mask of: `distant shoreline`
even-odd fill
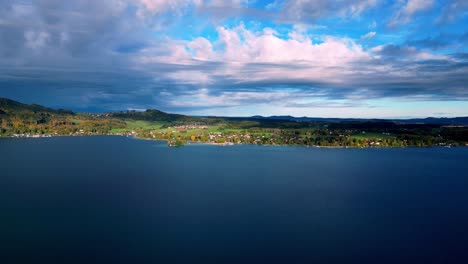
[[[176,146],[167,146],[170,147],[180,147],[194,145],[202,145],[221,146],[221,147],[242,145],[251,146],[279,147],[299,147],[312,148],[335,149],[386,149],[390,148],[394,149],[401,148],[443,148],[468,147],[468,146],[464,145],[456,146],[436,146],[438,145],[430,146],[368,146],[364,147],[342,146],[326,146],[310,145],[306,145],[270,144],[259,144],[237,143],[229,142],[225,143],[207,142],[193,141],[187,141],[184,145]],[[83,135],[79,134],[67,135],[62,135],[58,134],[56,135],[35,135],[13,136],[0,137],[0,139],[39,139],[43,138],[64,137],[95,137],[99,136],[104,137],[110,136],[117,137],[122,137],[131,138],[139,140],[168,142],[168,139],[157,139],[147,138],[135,136],[116,134],[91,134]]]

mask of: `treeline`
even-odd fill
[[[387,132],[377,133],[366,133],[363,131],[352,129],[345,130],[341,129],[336,130],[319,128],[309,129],[266,129],[262,128],[240,129],[228,129],[222,128],[215,132],[201,129],[188,131],[187,130],[169,131],[164,132],[156,130],[137,130],[136,133],[139,137],[166,140],[170,142],[188,142],[186,141],[221,143],[271,145],[287,145],[310,146],[339,147],[396,147],[419,146],[458,146],[468,144],[468,140],[466,137],[468,131],[462,130],[453,131],[449,128],[445,128],[441,130],[435,130],[430,134],[421,134],[417,132],[409,130],[403,130],[398,134],[391,134]]]
[[[124,121],[113,118],[106,118],[98,119],[87,117],[65,116],[60,116],[50,115],[46,118],[42,117],[38,119],[32,118],[34,117],[22,118],[15,116],[1,117],[0,135],[5,136],[11,136],[17,134],[49,135],[57,134],[61,135],[80,134],[105,134],[110,133],[113,128],[125,128],[126,124]]]

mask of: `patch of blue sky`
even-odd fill
[[[275,3],[280,1],[276,0],[247,0],[246,6],[250,8],[265,9],[269,8],[270,7],[274,7]]]
[[[382,109],[382,112],[387,112],[394,108],[396,115],[388,117],[397,118],[412,118],[417,117],[440,116],[453,117],[465,115],[468,108],[468,102],[464,101],[457,101],[449,100],[445,101],[439,100],[430,100],[424,99],[416,100],[413,98],[406,98],[403,97],[399,98],[384,98],[367,100],[368,104],[373,106],[378,109]],[[412,113],[408,115],[404,115],[403,113]]]

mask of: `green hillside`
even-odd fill
[[[4,98],[0,98],[0,111],[1,111],[7,114],[19,115],[20,114],[29,114],[46,113],[64,115],[75,115],[72,111],[60,109],[55,109],[49,108],[36,104],[29,104],[31,105],[21,103],[10,99]]]

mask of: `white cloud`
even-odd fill
[[[162,62],[191,65],[196,69],[201,61],[220,63],[221,66],[208,73],[192,71],[188,72],[183,68],[177,73],[171,73],[168,77],[175,80],[196,84],[203,83],[209,83],[213,80],[210,76],[221,76],[242,82],[247,81],[276,80],[282,79],[338,82],[342,73],[352,69],[352,63],[371,59],[370,55],[365,52],[360,45],[347,38],[324,37],[321,43],[314,43],[311,38],[298,32],[291,34],[286,39],[282,38],[272,29],[266,28],[260,31],[253,31],[246,29],[243,24],[233,28],[217,27],[219,39],[213,42],[203,38],[197,38],[189,42],[171,41],[165,45],[166,49],[162,51],[160,46],[146,49],[137,60],[142,63],[147,64]],[[265,66],[254,66],[264,64]]]
[[[416,13],[417,13],[429,10],[433,5],[433,0],[407,0],[406,2],[402,2],[402,4],[390,20],[388,25],[391,27],[394,27],[399,25],[408,23]]]
[[[193,91],[189,94],[180,96],[176,99],[172,98],[167,98],[170,106],[177,107],[207,107],[205,106],[213,107],[244,106],[254,104],[254,105],[263,104],[270,104],[273,102],[280,102],[283,104],[298,98],[304,98],[305,94],[301,93],[281,92],[241,92],[230,92],[228,91],[217,94],[211,94],[209,89],[205,88]]]
[[[466,16],[468,13],[467,11],[468,7],[468,1],[464,0],[450,0],[445,4],[441,15],[437,18],[437,22],[442,23],[444,23],[453,22],[461,17]]]
[[[286,0],[283,6],[283,14],[286,19],[292,21],[305,21],[310,22],[323,17],[333,16],[337,16],[345,18],[352,17],[358,17],[365,11],[375,6],[378,2],[378,0],[347,0],[336,2],[338,1],[320,0],[303,0],[299,1],[291,0]]]
[[[244,5],[248,4],[249,1],[247,0],[208,0],[204,2],[204,5],[215,7],[240,7]]]
[[[138,8],[137,13],[138,16],[143,19],[150,19],[157,15],[169,12],[174,15],[180,15],[184,13],[187,9],[189,7],[193,5],[196,6],[202,4],[202,0],[137,0],[136,4]],[[132,0],[128,2],[132,5]]]
[[[269,3],[264,7],[267,9],[274,9],[278,8],[279,4],[278,1],[280,0],[275,0]]]
[[[25,46],[31,49],[36,50],[42,48],[46,46],[47,42],[50,38],[50,34],[46,32],[41,31],[39,32],[29,30],[24,33],[25,42]]]
[[[213,46],[211,42],[205,38],[201,37],[198,37],[192,41],[187,44],[187,46],[193,53],[193,55],[192,55],[194,59],[206,61],[215,59],[215,54],[213,50]]]
[[[372,32],[374,31],[370,32],[362,36],[361,35],[361,40],[367,40],[373,38],[376,34],[376,32]]]
[[[376,28],[377,27],[377,23],[374,19],[374,21],[368,25],[368,29],[370,29],[371,30]]]
[[[304,62],[312,64],[316,66],[334,66],[349,62],[355,59],[366,57],[365,53],[359,45],[355,44],[352,40],[348,39],[329,37],[324,37],[323,42],[315,44],[312,39],[299,33],[293,34],[289,34],[289,39],[284,39],[278,36],[274,30],[267,28],[260,32],[253,32],[246,29],[242,25],[232,29],[221,27],[218,28],[219,40],[225,47],[224,51],[221,55],[225,61],[234,61],[248,63],[256,62],[263,63],[276,63],[299,62]]]
[[[180,9],[184,8],[192,4],[197,5],[201,4],[202,0],[140,0],[140,2],[141,6],[145,8],[147,10],[153,13],[159,13],[169,11],[176,11]]]
[[[190,8],[207,9],[241,8],[248,4],[248,0],[138,0],[136,3],[138,10],[137,12],[140,17],[146,19],[150,19],[156,16],[164,13],[168,13],[179,16],[185,13]],[[135,4],[135,1],[130,0],[126,0],[130,4]]]

